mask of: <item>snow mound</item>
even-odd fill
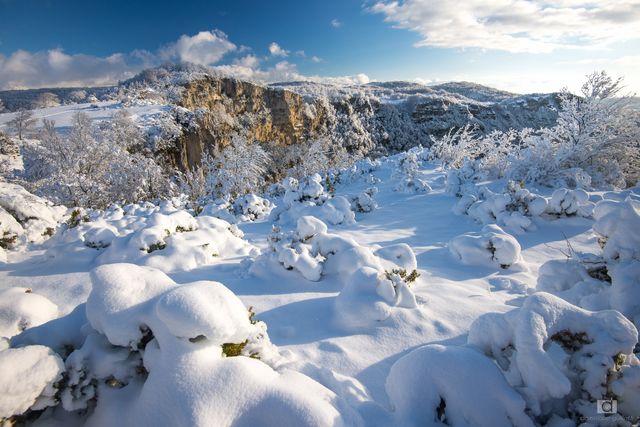
[[[30,409],[35,410],[43,409],[56,404],[56,385],[62,378],[64,367],[62,359],[49,348],[42,346],[28,346],[21,348],[11,348],[0,352],[0,399],[0,419],[8,418],[15,415],[21,415]]]
[[[449,242],[448,246],[451,253],[464,264],[469,265],[476,265],[492,267],[496,265],[506,270],[521,259],[521,247],[517,240],[512,236],[502,230],[499,226],[493,224],[484,226],[481,233],[467,233],[456,237]]]
[[[561,188],[554,191],[551,197],[548,201],[548,205],[546,209],[546,213],[557,215],[574,216],[574,215],[588,218],[592,216],[593,211],[595,204],[589,201],[589,197],[586,191],[581,189],[571,190],[565,188]]]
[[[440,345],[428,345],[412,351],[395,362],[390,371],[386,381],[386,389],[394,409],[397,424],[409,426],[434,425],[492,427],[499,426],[520,426],[533,427],[534,423],[525,413],[525,401],[508,383],[500,370],[492,361],[473,349],[462,347],[447,347]]]
[[[283,198],[283,205],[272,211],[272,218],[282,225],[296,224],[298,219],[303,216],[314,216],[333,225],[342,224],[355,224],[355,214],[352,209],[352,203],[344,196],[335,196],[325,190],[322,184],[322,179],[318,173],[305,178],[299,182],[295,179],[290,177],[284,180],[282,185],[285,191]]]
[[[54,319],[59,316],[58,306],[45,297],[35,294],[28,288],[12,287],[0,291],[0,337],[11,337],[29,328],[40,325],[52,319]]]
[[[0,248],[11,249],[27,243],[40,243],[48,239],[57,227],[59,222],[68,210],[61,206],[54,206],[51,202],[30,193],[19,185],[6,182],[0,182]]]
[[[593,226],[593,230],[600,235],[601,244],[603,245],[603,255],[605,259],[619,259],[623,260],[632,259],[640,260],[640,203],[631,199],[621,202],[609,200],[599,201],[594,210],[593,214],[595,221]]]
[[[253,221],[260,220],[267,217],[274,208],[275,207],[272,202],[264,198],[251,193],[237,199],[234,203],[234,210],[237,220],[242,221]]]
[[[186,211],[177,209],[171,203],[158,206],[140,204],[112,208],[103,212],[94,212],[85,215],[84,219],[55,236],[49,243],[48,255],[53,258],[68,256],[81,250],[78,246],[82,245],[84,252],[88,251],[98,265],[122,262],[126,262],[155,267],[163,271],[190,270],[202,265],[212,264],[221,259],[249,254],[254,248],[242,239],[242,235],[236,227],[221,219],[203,215],[194,217]]]
[[[609,387],[624,361],[635,363],[634,349],[638,333],[634,325],[618,312],[611,310],[593,312],[582,309],[550,294],[537,293],[528,297],[521,307],[505,314],[491,313],[480,316],[471,326],[467,342],[495,360],[510,384],[518,389],[527,402],[527,407],[534,416],[549,415],[561,407],[564,413],[558,415],[566,416],[569,411],[586,416],[595,411],[595,401],[609,396]]]
[[[96,425],[109,425],[116,415],[123,416],[133,424],[210,425],[212,418],[219,425],[303,425],[313,426],[358,424],[360,418],[352,413],[349,423],[337,409],[338,399],[332,392],[302,374],[286,371],[276,372],[264,362],[277,362],[277,352],[269,341],[264,323],[253,321],[249,313],[237,297],[220,283],[204,281],[178,285],[160,271],[128,264],[115,264],[98,267],[92,275],[94,287],[87,304],[87,316],[94,330],[104,333],[111,347],[111,359],[120,361],[109,369],[94,372],[95,378],[111,381],[112,389],[71,394],[66,408],[72,409],[74,397],[86,401],[87,396],[99,395],[98,404],[90,421]],[[68,357],[76,364],[68,365],[75,372],[83,372],[96,349],[108,350],[95,334],[89,336],[83,347]],[[141,353],[132,360],[140,360],[149,377],[136,376],[131,368],[132,356],[125,354],[123,350]],[[74,383],[84,388],[91,383],[82,378]]]

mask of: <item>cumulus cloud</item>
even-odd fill
[[[367,75],[359,74],[354,76],[334,77],[307,76],[300,73],[296,64],[283,60],[270,67],[261,68],[261,59],[254,54],[248,53],[251,49],[244,46],[238,47],[230,41],[226,34],[218,30],[204,31],[192,36],[184,35],[174,42],[164,46],[154,52],[139,49],[128,53],[118,53],[105,57],[81,54],[67,54],[61,49],[36,52],[17,51],[7,56],[0,54],[0,89],[18,89],[42,87],[62,87],[110,85],[133,76],[145,68],[156,66],[166,61],[176,61],[189,62],[207,66],[214,70],[237,78],[262,82],[271,82],[301,80],[342,84],[354,84],[369,82]],[[275,57],[286,57],[291,53],[274,42],[269,47],[271,54]],[[220,65],[220,61],[229,53],[235,53],[237,57],[224,65]],[[319,57],[311,56],[310,60],[315,63],[322,61]],[[299,51],[295,54],[300,57],[307,57],[303,51]]]
[[[319,63],[323,61],[322,60],[320,57],[314,55],[314,56],[311,57],[311,61],[315,63]]]
[[[288,57],[286,56],[288,56],[290,52],[284,49],[275,42],[272,42],[269,46],[269,50],[272,56]]]
[[[263,69],[244,65],[237,62],[229,65],[221,65],[212,67],[213,70],[225,75],[231,76],[237,78],[263,83],[268,83],[288,81],[307,81],[321,83],[327,83],[339,85],[365,84],[370,82],[369,77],[364,73],[348,76],[327,77],[315,75],[304,75],[299,72],[296,64],[283,60],[271,67]]]
[[[237,49],[236,45],[230,41],[224,32],[216,30],[210,31],[203,31],[193,36],[183,35],[174,43],[172,43],[161,50],[160,56],[168,60],[178,60],[184,62],[189,62],[202,65],[211,65],[218,62],[228,53]]]
[[[332,19],[330,22],[331,26],[335,28],[338,28],[342,26],[342,22],[337,19]]]
[[[596,2],[589,0],[506,0],[453,2],[446,0],[405,0],[401,1],[379,1],[370,8],[371,12],[383,14],[385,20],[396,27],[413,31],[421,35],[422,39],[415,45],[445,48],[470,48],[493,49],[515,52],[544,53],[560,48],[604,47],[614,42],[640,38],[640,32],[636,31],[640,23],[640,0],[604,0]]]
[[[7,89],[16,89],[38,87],[88,86],[107,85],[132,76],[146,66],[142,51],[137,51],[135,55],[114,54],[107,57],[101,57],[79,54],[70,55],[59,49],[32,53],[20,50],[8,56],[0,55],[0,88]]]

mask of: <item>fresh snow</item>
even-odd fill
[[[117,418],[127,425],[368,425],[532,426],[549,420],[549,425],[573,425],[570,410],[596,417],[596,400],[615,392],[622,415],[639,416],[640,365],[634,353],[640,317],[638,223],[640,188],[622,192],[588,192],[562,189],[518,188],[501,180],[468,184],[419,151],[357,164],[341,173],[332,193],[318,174],[298,181],[289,178],[270,194],[244,196],[236,205],[209,205],[196,217],[177,200],[162,203],[115,206],[103,211],[82,211],[79,222],[70,221],[71,212],[34,200],[40,210],[25,218],[14,208],[1,223],[8,231],[24,234],[32,221],[55,222],[55,234],[45,242],[25,237],[3,253],[7,261],[0,263],[0,350],[0,418],[46,408],[39,420],[50,425],[112,425]],[[11,206],[11,191],[0,191],[0,206]]]

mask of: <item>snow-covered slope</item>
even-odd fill
[[[48,242],[7,251],[7,263],[0,263],[0,292],[5,303],[0,305],[0,317],[10,339],[1,342],[0,369],[13,375],[0,377],[0,418],[25,412],[52,425],[88,422],[92,425],[111,425],[116,418],[126,425],[154,424],[175,425],[413,425],[494,426],[573,425],[582,417],[598,417],[596,400],[617,395],[621,425],[640,416],[640,365],[634,353],[640,321],[638,227],[640,190],[589,193],[562,189],[519,189],[499,181],[453,189],[441,164],[427,159],[428,151],[414,149],[412,153],[359,163],[326,181],[317,176],[272,187],[268,203],[257,197],[247,198],[245,211],[255,213],[238,219],[219,205],[208,205],[196,218],[176,200],[159,205],[141,204],[88,212],[60,226]],[[416,160],[417,170],[407,170],[407,155]],[[35,366],[27,379],[17,377],[27,366]],[[51,316],[34,308],[51,307]]]

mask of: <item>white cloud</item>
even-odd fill
[[[337,19],[332,19],[330,22],[331,26],[335,28],[338,28],[342,26],[342,22]]]
[[[290,52],[280,47],[276,42],[272,42],[269,46],[269,50],[272,56],[288,57],[286,56],[288,56]]]
[[[253,69],[257,67],[259,63],[259,59],[254,55],[251,54],[234,60],[234,65],[236,65]]]
[[[301,74],[296,65],[287,61],[280,61],[272,67],[265,69],[253,68],[237,64],[216,66],[211,68],[222,74],[242,79],[265,83],[289,81],[308,81],[322,83],[327,83],[340,85],[367,84],[370,80],[366,74],[359,74],[348,76],[326,77],[314,75],[309,76]]]
[[[315,63],[319,63],[322,62],[322,58],[319,57],[314,55],[314,56],[311,57],[311,61]]]
[[[397,27],[415,32],[424,37],[415,45],[445,48],[474,48],[502,50],[516,52],[542,53],[565,47],[604,47],[614,42],[640,38],[640,0],[603,0],[596,2],[592,0],[496,0],[490,1],[474,0],[459,2],[444,0],[406,0],[402,1],[378,1],[369,10],[385,15],[385,20]]]
[[[7,89],[15,89],[39,87],[89,86],[108,85],[123,79],[129,78],[144,67],[144,62],[141,62],[139,57],[131,57],[121,54],[116,54],[106,57],[99,57],[81,54],[70,55],[65,53],[60,49],[32,53],[20,50],[8,56],[0,55],[0,88]]]
[[[210,31],[203,31],[193,36],[182,35],[177,41],[161,49],[160,56],[166,59],[176,59],[180,61],[193,63],[203,65],[211,65],[220,61],[224,55],[237,49],[236,45],[232,43],[224,32],[216,30]]]

